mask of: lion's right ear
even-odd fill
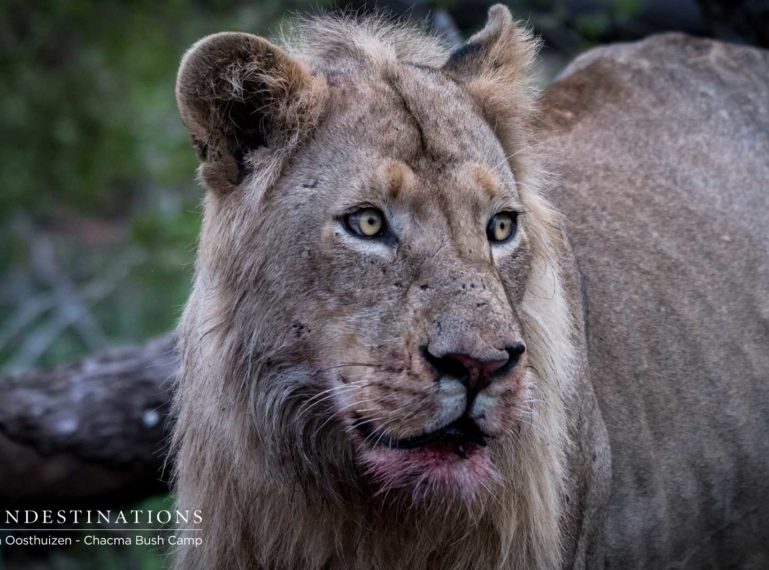
[[[539,44],[530,31],[516,23],[507,7],[498,3],[489,9],[486,27],[470,38],[467,43],[454,51],[443,67],[443,71],[464,87],[475,100],[485,118],[492,127],[508,153],[515,155],[526,146],[525,136],[536,113],[534,93],[532,87],[532,69]]]
[[[255,170],[268,177],[276,176],[283,162],[290,153],[317,124],[325,106],[328,88],[322,75],[313,76],[304,64],[270,42],[251,34],[228,32],[209,36],[196,43],[183,57],[177,78],[176,95],[179,111],[197,149],[201,163],[200,176],[209,189],[223,193],[228,192],[239,185],[249,173]]]

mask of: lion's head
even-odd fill
[[[286,50],[249,34],[223,33],[200,40],[185,56],[178,76],[177,97],[181,113],[201,156],[200,176],[208,189],[195,286],[182,323],[184,373],[178,402],[179,486],[181,496],[210,493],[214,469],[238,497],[292,485],[337,502],[404,504],[415,510],[459,506],[477,518],[493,510],[499,518],[542,515],[539,523],[521,523],[505,532],[555,534],[564,423],[561,396],[567,384],[570,354],[569,317],[561,289],[554,243],[560,239],[556,218],[540,195],[528,138],[532,107],[527,75],[534,48],[530,35],[515,24],[506,8],[494,7],[486,28],[450,55],[435,40],[400,26],[321,19],[304,24]],[[554,547],[553,538],[528,546],[532,549]]]

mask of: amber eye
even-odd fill
[[[373,238],[383,236],[385,231],[385,222],[383,213],[379,210],[374,208],[364,208],[348,214],[344,217],[344,221],[348,229],[356,235],[363,238]]]
[[[487,236],[490,242],[495,243],[503,243],[509,240],[514,236],[517,226],[517,214],[512,212],[501,212],[492,217],[489,222],[487,228]]]

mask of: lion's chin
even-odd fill
[[[500,476],[491,459],[488,448],[474,443],[461,446],[436,444],[412,449],[397,449],[380,446],[369,448],[361,453],[367,475],[376,487],[376,495],[384,497],[407,494],[414,506],[435,500],[443,502],[458,499],[465,503],[472,504],[495,486]]]

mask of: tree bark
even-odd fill
[[[129,501],[166,490],[168,476],[167,455],[168,415],[177,368],[174,336],[170,334],[153,340],[142,346],[116,349],[86,359],[73,365],[48,372],[31,372],[0,378],[0,505],[31,504],[62,505]]]

